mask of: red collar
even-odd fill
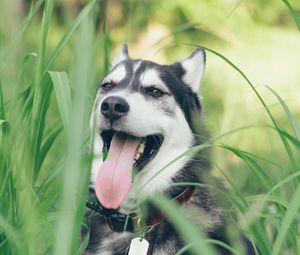
[[[180,205],[182,205],[190,200],[195,190],[195,186],[189,186],[181,193],[176,197],[172,200],[175,202]],[[159,224],[163,221],[165,220],[165,216],[160,212],[162,211],[156,211],[150,215],[148,220],[147,223],[147,228],[151,228]]]
[[[114,231],[119,232],[128,231],[135,232],[140,221],[140,217],[133,214],[130,215],[122,214],[114,210],[107,209],[101,206],[97,199],[93,190],[90,190],[90,196],[88,201],[86,204],[89,208],[99,213],[105,217],[108,224],[110,228]],[[153,229],[153,227],[159,224],[165,220],[165,216],[159,211],[156,211],[150,215],[146,223],[146,228],[147,226],[146,233]],[[188,186],[185,190],[172,200],[180,205],[182,205],[190,200],[195,190],[195,186]]]

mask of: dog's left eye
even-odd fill
[[[161,97],[167,94],[167,93],[155,87],[147,87],[149,88],[144,88],[144,92],[145,94],[156,98]]]
[[[112,89],[115,85],[116,84],[111,81],[108,82],[105,82],[101,84],[101,88],[104,90],[108,90]]]

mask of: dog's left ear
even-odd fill
[[[197,49],[187,58],[179,62],[184,71],[184,73],[182,77],[182,81],[186,84],[191,87],[192,90],[196,93],[198,93],[203,75],[205,66],[206,56],[205,51],[202,49]]]
[[[128,48],[127,42],[126,44],[125,42],[122,46],[122,47],[119,54],[113,59],[111,67],[113,67],[120,63],[121,62],[127,59],[129,59]]]

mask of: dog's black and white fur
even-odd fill
[[[175,197],[186,187],[169,188],[176,182],[206,182],[206,177],[209,173],[209,155],[207,150],[202,150],[198,156],[185,156],[168,165],[173,160],[193,146],[203,143],[209,137],[202,123],[201,112],[201,104],[198,96],[199,86],[203,75],[205,64],[205,51],[198,48],[191,56],[184,60],[171,65],[160,65],[149,61],[129,59],[126,44],[117,59],[113,63],[112,68],[102,81],[97,93],[91,120],[91,126],[94,133],[93,141],[92,186],[96,183],[97,176],[103,162],[102,153],[104,147],[103,132],[108,130],[142,138],[153,135],[158,134],[163,138],[162,142],[153,158],[139,169],[133,181],[130,191],[117,210],[121,213],[128,214],[136,211],[138,207],[135,193],[143,188],[139,196],[150,201],[153,194],[165,194]],[[226,233],[226,221],[215,195],[208,189],[197,187],[191,199],[183,206],[196,225],[211,238],[227,243],[229,242]],[[95,212],[89,219],[90,230],[90,238],[85,255],[127,255],[130,240],[137,235],[129,231],[119,233],[112,230],[108,225],[104,217]],[[167,219],[155,226],[153,230],[146,234],[145,238],[149,243],[148,255],[173,255],[185,245],[179,233],[175,231],[171,223]],[[111,97],[125,100],[128,108],[116,118],[110,118],[109,114],[114,112],[103,113],[103,102]],[[216,246],[217,254],[231,254],[228,250]],[[247,255],[254,254],[251,247],[246,245]],[[158,173],[165,166],[164,170]]]

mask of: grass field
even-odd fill
[[[88,123],[95,91],[100,79],[109,67],[110,58],[123,41],[129,42],[129,50],[132,57],[146,58],[168,64],[186,56],[196,47],[207,47],[207,67],[200,93],[203,99],[205,119],[213,137],[207,145],[213,148],[213,174],[221,178],[229,191],[221,196],[230,205],[226,210],[229,215],[238,214],[237,218],[230,218],[232,224],[245,233],[262,251],[263,255],[300,255],[300,88],[299,84],[300,34],[299,3],[291,1],[278,1],[271,4],[264,1],[196,1],[125,1],[82,1],[78,7],[74,1],[11,1],[5,0],[0,3],[0,236],[0,255],[55,254],[59,255],[80,254],[85,244],[79,242],[86,200],[91,156],[88,150],[89,136]],[[200,234],[176,207],[162,198],[157,198],[156,202],[167,214],[176,219],[179,228],[194,254],[212,254],[211,244],[215,242]],[[236,254],[243,254],[237,242],[230,249]]]

